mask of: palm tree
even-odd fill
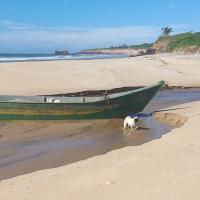
[[[162,35],[164,35],[166,39],[173,31],[172,28],[168,27],[170,26],[165,26],[167,27],[164,27],[160,30],[162,30]]]

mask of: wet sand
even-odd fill
[[[83,123],[73,122],[65,122],[61,123],[55,122],[14,122],[3,127],[0,125],[2,132],[9,131],[11,127],[15,130],[21,131],[17,135],[15,132],[13,137],[2,133],[2,139],[0,139],[0,180],[13,177],[38,170],[57,167],[98,155],[104,154],[112,150],[121,148],[127,146],[131,146],[140,145],[149,141],[160,138],[164,134],[171,130],[171,126],[154,119],[145,119],[145,123],[146,127],[143,126],[143,128],[134,132],[134,134],[129,130],[123,131],[122,128],[123,122],[119,119],[95,121],[95,122],[92,121]],[[45,123],[45,127],[36,129],[34,127],[43,127]],[[25,135],[21,134],[25,129],[26,131]]]
[[[163,134],[165,134],[174,128],[183,125],[186,119],[180,120],[181,116],[165,116],[158,112],[153,117],[149,117],[148,113],[164,109],[165,108],[170,105],[175,105],[189,101],[200,100],[200,90],[196,89],[192,89],[188,90],[165,90],[160,92],[146,108],[144,117],[140,119],[140,129],[133,132],[129,130],[123,131],[123,119],[101,120],[79,121],[13,121],[8,122],[4,121],[0,122],[1,133],[0,142],[0,180],[14,177],[20,175],[43,169],[52,168],[64,165],[95,156],[107,153],[107,152],[127,146],[137,146],[153,140],[161,138]],[[186,93],[191,95],[186,96]]]

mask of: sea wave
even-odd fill
[[[16,62],[35,61],[47,61],[66,60],[86,60],[103,59],[118,58],[122,58],[127,57],[126,55],[116,54],[117,55],[109,54],[74,54],[63,56],[48,55],[30,54],[4,54],[0,55],[0,62]]]

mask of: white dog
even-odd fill
[[[138,122],[138,118],[139,117],[135,116],[132,118],[131,116],[127,116],[124,121],[124,131],[126,128],[128,124],[128,127],[132,128],[131,129],[132,131],[134,126],[136,130],[137,129],[136,122]]]
[[[48,98],[47,101],[49,103],[61,103],[61,101],[57,99],[53,98]]]
[[[54,103],[61,103],[61,100],[56,99],[55,98]]]

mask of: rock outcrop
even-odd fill
[[[60,51],[56,50],[58,51],[55,51],[55,55],[58,56],[64,56],[69,55],[69,52],[66,50]]]

